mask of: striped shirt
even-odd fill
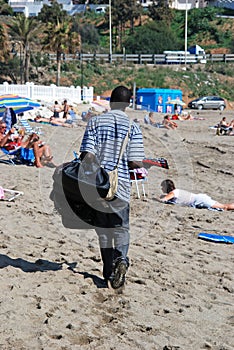
[[[117,164],[120,153],[121,147],[128,132],[130,125],[129,117],[123,111],[117,110],[113,110],[101,115],[92,117],[88,122],[80,148],[80,152],[89,152],[95,155],[100,164],[108,171],[113,170]],[[136,123],[131,123],[130,133],[126,149],[124,151],[123,156],[118,165],[118,187],[116,196],[125,201],[129,201],[130,195],[130,180],[128,164],[129,161],[142,161],[144,158],[144,151],[142,135],[140,128]]]

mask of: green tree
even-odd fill
[[[139,18],[141,18],[142,8],[137,2],[137,0],[131,0],[127,2],[120,0],[112,0],[111,12],[112,16],[112,23],[111,23],[113,30],[114,42],[116,50],[122,50],[125,33],[127,28],[127,24],[130,23],[130,29],[131,35],[134,31],[134,20]],[[109,11],[107,11],[105,17],[107,22],[109,23]]]
[[[0,15],[6,16],[11,15],[13,15],[13,11],[11,7],[9,5],[7,0],[0,0]]]
[[[9,26],[10,33],[13,43],[17,43],[21,46],[19,50],[22,50],[22,60],[23,74],[24,82],[29,82],[29,72],[31,48],[30,45],[36,41],[37,35],[41,30],[41,24],[36,19],[32,18],[28,18],[23,14],[19,14],[14,18],[10,19],[8,26]]]
[[[9,57],[9,39],[7,31],[6,26],[5,24],[0,24],[0,61],[2,62],[6,61]]]
[[[48,23],[48,22],[56,24],[58,20],[61,21],[68,17],[68,15],[66,11],[64,11],[62,5],[57,3],[57,1],[53,1],[52,3],[51,1],[51,5],[43,5],[43,6],[37,18],[43,23]]]
[[[126,52],[135,54],[140,53],[150,53],[161,54],[165,50],[176,50],[181,49],[176,35],[164,21],[159,24],[156,22],[151,22],[146,25],[138,28],[135,34],[128,37],[125,42]]]
[[[50,22],[44,31],[45,35],[44,42],[44,49],[51,51],[56,53],[56,62],[57,66],[56,79],[56,85],[58,86],[60,85],[61,69],[61,59],[63,54],[67,53],[71,53],[76,52],[80,45],[80,38],[79,34],[72,31],[72,22],[65,18],[61,20],[57,19],[57,23],[55,24]]]
[[[169,6],[169,2],[166,0],[153,0],[151,5],[148,7],[148,11],[149,17],[156,21],[164,21],[168,23],[170,23],[173,18],[173,11]]]
[[[90,51],[93,49],[96,51],[99,44],[100,40],[99,34],[97,28],[91,23],[81,23],[80,18],[76,17],[73,21],[72,30],[80,35],[82,44],[82,50],[86,49]]]
[[[217,9],[205,8],[207,9],[195,9],[188,11],[188,36],[190,36],[196,33],[201,32],[209,32],[213,27],[213,21],[216,19]]]

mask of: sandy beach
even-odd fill
[[[146,201],[137,198],[133,186],[131,198],[131,241],[129,256],[131,264],[124,290],[120,293],[108,288],[102,288],[102,266],[96,234],[93,230],[72,230],[64,228],[49,196],[52,188],[52,176],[54,169],[46,167],[40,169],[23,165],[14,166],[0,163],[1,187],[23,191],[24,195],[12,202],[0,201],[1,212],[0,231],[0,284],[1,288],[0,305],[1,314],[0,333],[0,350],[74,350],[78,349],[113,350],[147,349],[158,350],[234,350],[234,245],[213,243],[198,239],[198,233],[204,232],[234,236],[233,226],[234,212],[221,212],[168,205],[157,202],[155,198],[161,194],[160,182],[167,178],[173,179],[178,187],[198,193],[206,193],[216,200],[224,203],[234,201],[233,177],[234,173],[234,136],[215,136],[215,130],[208,128],[219,122],[224,114],[229,121],[234,118],[234,111],[221,112],[217,111],[193,112],[194,116],[206,119],[179,121],[177,130],[167,130],[143,124],[144,111],[127,111],[131,119],[137,118],[140,122],[144,138],[146,157],[164,157],[169,161],[169,170],[153,166],[149,171]],[[66,128],[43,125],[41,139],[49,143],[54,155],[54,162],[58,164],[73,159],[73,150],[78,151],[85,127]],[[155,113],[156,120],[161,122],[162,116]]]

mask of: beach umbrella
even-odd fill
[[[172,100],[170,100],[165,103],[167,104],[178,105],[182,106],[186,105],[186,103],[180,100],[174,99]]]
[[[39,107],[40,107],[40,103],[34,101],[28,98],[19,96],[17,95],[10,94],[0,95],[0,117],[4,115],[3,114],[6,108],[12,108],[15,112],[17,114]]]

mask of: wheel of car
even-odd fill
[[[199,104],[198,107],[199,110],[202,110],[203,109],[203,105],[201,104]]]
[[[222,111],[226,108],[225,107],[224,105],[220,105],[219,108],[220,111]]]

